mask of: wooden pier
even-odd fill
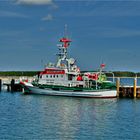
[[[116,82],[117,92],[117,97],[124,98],[122,97],[131,98],[140,98],[140,86],[137,86],[137,78],[134,78],[134,81],[133,86],[125,86],[127,85],[122,86],[120,83],[120,78],[117,78]]]
[[[3,83],[3,85],[7,87],[7,91],[10,92],[17,92],[17,91],[21,92],[22,91],[22,87],[21,87],[20,83],[15,83],[15,80],[13,78],[10,83]]]
[[[22,79],[30,81],[29,82],[33,80],[33,77],[29,76],[23,76],[25,77],[21,76],[1,76],[0,79],[0,91],[5,90],[9,92],[21,92],[22,90],[22,86],[20,84],[20,80]]]

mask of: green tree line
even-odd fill
[[[137,77],[135,76],[140,77],[140,72],[136,73],[134,72],[124,71],[115,71],[111,73],[114,73],[115,78],[116,77]],[[107,76],[111,76],[113,75],[108,73]]]

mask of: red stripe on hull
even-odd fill
[[[65,71],[63,70],[51,69],[46,69],[39,74],[65,74]]]

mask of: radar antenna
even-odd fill
[[[67,27],[68,27],[66,23],[65,25],[64,30],[64,37],[67,38],[68,36]]]

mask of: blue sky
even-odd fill
[[[64,25],[67,24],[68,26],[68,35],[72,41],[69,51],[70,56],[76,58],[78,66],[83,70],[94,70],[98,68],[101,62],[104,62],[106,65],[106,70],[111,70],[115,71],[119,70],[128,71],[133,71],[140,72],[140,1],[138,0],[69,0],[0,0],[0,70],[40,70],[44,67],[42,66],[50,61],[55,62],[56,57],[58,40],[63,37],[64,31]]]

